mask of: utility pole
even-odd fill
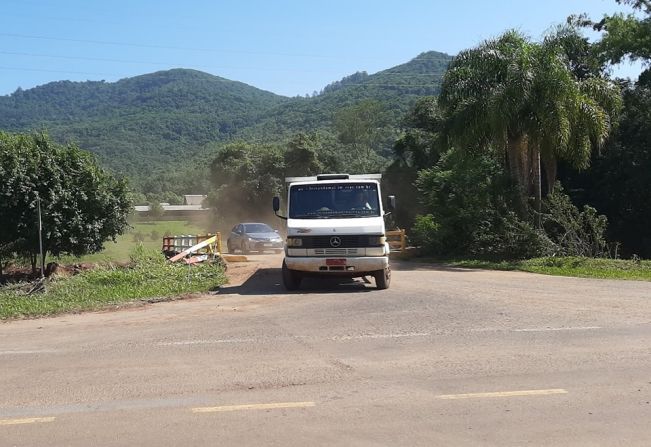
[[[39,245],[40,257],[40,275],[42,279],[44,276],[44,256],[43,251],[42,232],[42,228],[41,205],[41,201],[39,196],[37,196],[38,220]]]

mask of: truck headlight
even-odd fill
[[[293,237],[288,237],[287,240],[287,246],[290,247],[301,247],[302,245],[302,240],[301,238]]]
[[[369,246],[383,246],[386,242],[386,237],[384,236],[369,236],[368,240],[369,242]]]

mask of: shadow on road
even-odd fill
[[[243,283],[240,285],[226,285],[219,288],[218,295],[228,295],[232,294],[241,295],[266,295],[289,294],[298,294],[307,292],[330,293],[344,293],[365,292],[372,291],[375,287],[372,279],[370,285],[360,279],[332,278],[311,278],[307,277],[303,279],[299,290],[292,292],[287,291],[282,284],[281,268],[263,268],[258,270]]]

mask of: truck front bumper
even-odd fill
[[[285,257],[285,262],[288,269],[297,271],[322,274],[328,275],[331,274],[335,275],[358,276],[366,275],[376,271],[386,269],[389,264],[387,255],[379,257],[348,257],[344,258],[338,257],[327,258],[323,257]]]

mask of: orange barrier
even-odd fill
[[[391,249],[403,251],[406,249],[406,233],[404,229],[399,229],[397,230],[386,231],[387,242],[388,242]]]

